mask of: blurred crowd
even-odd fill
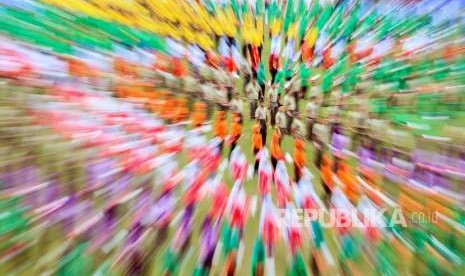
[[[465,22],[463,1],[391,0],[229,0],[33,1],[0,0],[0,215],[0,275],[233,275],[242,273],[256,275],[460,275],[465,267],[465,92]],[[302,226],[290,222],[297,210],[337,215],[332,224],[308,216]]]

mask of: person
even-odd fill
[[[215,92],[215,96],[214,99],[217,104],[218,108],[223,111],[226,111],[229,102],[227,96],[227,92],[224,85],[220,83],[218,83],[217,86],[217,88]]]
[[[256,109],[255,113],[255,117],[260,126],[260,130],[262,137],[262,141],[265,146],[266,144],[267,124],[267,111],[264,105],[264,101],[260,101],[260,106]]]
[[[324,145],[329,142],[329,129],[322,119],[317,119],[315,123],[312,132],[313,130],[313,140],[315,148],[315,158],[314,162],[316,167],[319,168],[321,167],[321,163],[322,159]]]
[[[279,95],[277,90],[276,88],[276,84],[272,84],[269,89],[268,93],[268,97],[270,112],[270,122],[272,127],[275,127],[276,115],[278,108]]]
[[[186,75],[183,79],[183,89],[188,95],[195,96],[195,93],[200,89],[200,85],[198,81],[193,76],[189,74],[190,75]]]
[[[266,254],[263,239],[260,235],[255,239],[252,254],[252,256],[251,275],[256,276],[263,276],[264,274],[264,266]]]
[[[329,112],[330,112],[330,134],[329,138],[331,142],[333,135],[341,132],[341,128],[342,128],[339,116],[339,107],[333,106],[332,106]]]
[[[325,155],[323,155],[321,160],[320,173],[321,181],[326,195],[324,200],[328,203],[330,200],[332,195],[332,191],[334,187],[333,174],[332,170],[333,164],[329,156]]]
[[[250,83],[252,76],[252,70],[250,66],[247,62],[244,62],[242,66],[241,67],[243,74],[244,77],[243,88],[246,93],[246,86]],[[244,95],[247,96],[249,95]]]
[[[214,108],[212,103],[214,102],[216,92],[216,88],[214,86],[211,82],[204,82],[201,86],[201,96],[205,101],[207,105],[207,118],[211,118],[213,112],[213,108]]]
[[[290,84],[291,95],[294,97],[295,108],[294,111],[297,112],[299,111],[299,106],[300,94],[301,88],[300,83],[296,77],[295,77],[291,79]]]
[[[175,97],[170,96],[172,95],[166,94],[164,99],[162,101],[163,103],[161,109],[160,117],[165,120],[170,122],[173,117],[174,113],[174,107],[176,106],[176,102],[174,98]]]
[[[257,108],[257,104],[259,96],[259,90],[260,88],[256,80],[257,79],[252,79],[252,81],[247,85],[245,89],[248,99],[250,103],[250,119],[255,119],[255,111]]]
[[[226,72],[222,71],[221,81],[224,85],[226,90],[227,100],[229,103],[232,99],[234,94],[234,80],[232,72]]]
[[[215,137],[216,137],[220,140],[219,147],[219,151],[221,155],[221,153],[224,145],[224,141],[227,133],[227,128],[225,116],[225,112],[223,111],[218,111],[217,116],[214,123],[213,130]]]
[[[260,90],[260,100],[262,101],[264,100],[264,96],[266,80],[266,75],[264,67],[263,62],[260,62],[259,67],[257,73],[257,79],[261,89]]]
[[[301,115],[299,114],[298,113],[295,117],[295,118],[292,123],[291,128],[293,135],[298,138],[303,139],[306,137],[306,130],[304,125],[301,120]]]
[[[361,194],[361,189],[357,180],[356,175],[353,170],[350,166],[345,160],[339,160],[338,170],[337,170],[336,174],[341,182],[344,184],[342,189],[349,200],[354,203],[358,202]]]
[[[232,151],[234,150],[237,144],[237,143],[241,136],[242,130],[242,120],[240,114],[233,114],[233,122],[231,132],[230,143],[231,145],[228,159],[230,159]]]
[[[286,129],[287,127],[287,133],[290,133],[290,130],[294,114],[294,113],[296,109],[295,97],[292,94],[292,90],[287,90],[287,92],[283,100],[283,104],[285,107],[286,114],[287,120],[287,124]]]
[[[262,149],[263,147],[262,137],[260,131],[260,126],[259,124],[255,124],[252,128],[252,149],[255,157],[254,172],[255,173],[257,172],[259,164],[259,159],[257,155]]]
[[[240,98],[238,94],[239,93],[235,93],[233,99],[230,101],[229,106],[230,109],[233,114],[237,114],[240,118],[242,123],[243,115],[243,102]]]
[[[336,172],[338,171],[339,165],[342,160],[344,157],[344,151],[350,143],[350,140],[348,136],[344,135],[344,134],[340,128],[337,128],[333,135],[332,136],[331,141],[331,145],[333,148],[334,164],[333,171]]]
[[[280,143],[281,141],[281,135],[279,130],[275,130],[272,136],[271,143],[271,160],[273,168],[275,171],[278,160],[282,160],[284,157],[284,155],[282,151]]]
[[[295,145],[293,158],[294,168],[295,182],[299,184],[300,178],[301,180],[302,173],[306,163],[305,158],[305,144],[304,140],[300,138],[296,138],[295,141]]]
[[[298,92],[299,94],[299,98],[305,98],[309,84],[309,79],[311,75],[311,70],[306,64],[302,63],[300,67],[299,73],[300,83],[300,91]]]
[[[287,132],[287,117],[285,113],[285,108],[284,106],[280,106],[278,111],[275,117],[275,121],[276,125],[279,130],[281,134],[281,135],[285,135]]]
[[[297,276],[297,275],[301,276],[305,276],[309,274],[308,273],[304,259],[302,256],[301,252],[294,252],[296,253],[292,254],[292,260],[290,264],[290,268],[288,274],[288,275],[293,276]]]
[[[316,102],[314,97],[313,95],[311,99],[306,105],[306,110],[307,130],[307,139],[312,142],[313,136],[313,128],[319,107]]]
[[[269,68],[271,76],[272,77],[271,80],[272,83],[275,83],[276,76],[279,70],[279,55],[276,53],[271,53],[269,60]]]
[[[181,99],[178,99],[176,112],[175,119],[176,122],[182,122],[186,120],[189,115],[189,110],[187,107],[187,99],[183,98],[179,98]]]
[[[251,61],[252,69],[254,77],[257,77],[260,63],[260,55],[257,46],[252,45],[250,51]]]

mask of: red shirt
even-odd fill
[[[270,58],[269,59],[269,68],[271,69],[278,70],[279,68],[279,59],[278,55],[274,54],[271,54]]]
[[[229,73],[235,72],[236,68],[234,61],[232,57],[225,57],[224,59],[224,63],[225,67]]]
[[[258,67],[259,61],[260,63],[260,58],[258,48],[256,46],[252,46],[251,56],[252,66],[255,69],[259,68]]]

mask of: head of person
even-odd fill
[[[322,161],[323,166],[331,166],[331,162],[332,164],[331,160],[327,154],[325,154],[324,156],[323,154]]]
[[[350,167],[344,162],[340,162],[338,170],[340,170],[342,172],[348,172],[350,171]]]
[[[260,101],[260,107],[264,107],[265,105],[264,101]]]
[[[259,124],[255,124],[252,129],[253,132],[255,133],[259,133],[260,129],[260,125]]]
[[[272,142],[279,142],[279,138],[281,137],[281,131],[278,129],[276,129],[272,137]]]
[[[304,147],[304,141],[302,139],[298,138],[296,138],[295,143],[296,148],[299,149],[303,149]]]

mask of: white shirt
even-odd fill
[[[266,114],[267,112],[265,108],[263,107],[258,107],[255,112],[255,118],[261,120],[266,120]]]
[[[281,42],[282,38],[281,35],[276,35],[272,37],[271,46],[271,53],[274,54],[279,54],[281,50]]]
[[[215,102],[221,104],[227,104],[227,93],[223,89],[219,89],[215,88]]]
[[[269,99],[270,102],[273,103],[277,103],[278,101],[279,95],[276,88],[270,88],[268,93]]]
[[[284,112],[280,111],[278,111],[275,119],[276,123],[279,128],[286,128],[287,126],[287,118]]]
[[[317,112],[319,108],[317,104],[312,101],[311,101],[306,104],[306,111],[307,117],[312,118],[316,118],[317,116]]]
[[[259,90],[260,88],[257,82],[255,85],[253,82],[250,82],[245,88],[247,96],[249,100],[258,100],[259,94]]]
[[[298,136],[302,137],[302,138],[306,136],[306,131],[305,127],[301,121],[302,120],[296,119],[293,120],[291,128]]]
[[[287,110],[290,111],[295,111],[296,107],[295,98],[293,96],[288,94],[284,98],[284,106],[286,106]]]
[[[172,55],[178,58],[179,58],[183,57],[186,52],[186,50],[184,46],[180,43],[170,38],[167,38],[166,41],[167,47]]]
[[[229,52],[230,50],[228,45],[227,44],[225,37],[223,37],[225,36],[221,37],[218,44],[218,52],[224,57],[229,56]]]
[[[232,99],[230,102],[230,107],[233,112],[240,113],[242,114],[243,112],[243,101],[236,99]]]
[[[326,125],[317,123],[317,124],[314,125],[313,130],[313,134],[321,140],[322,142],[329,143],[329,129]]]
[[[201,88],[203,95],[203,97],[207,100],[211,101],[214,98],[216,90],[212,85],[207,83],[208,84],[203,84]]]

